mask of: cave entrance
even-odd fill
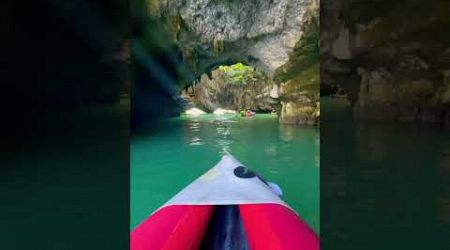
[[[213,112],[218,109],[230,110],[238,112],[245,110],[251,110],[260,113],[266,113],[275,111],[279,102],[276,99],[278,94],[273,92],[274,85],[271,78],[262,71],[241,62],[212,66],[210,71],[203,74],[182,90],[182,98],[186,100],[190,107],[196,107],[204,110],[208,112]]]
[[[320,95],[323,96],[328,96],[332,98],[348,98],[348,91],[338,84],[321,84],[320,87]]]

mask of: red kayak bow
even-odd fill
[[[227,250],[238,249],[267,250],[294,250],[298,249],[319,250],[319,238],[315,233],[269,186],[265,181],[252,171],[246,168],[238,161],[230,155],[225,155],[217,165],[185,188],[133,230],[131,234],[131,250],[158,250],[207,249]]]

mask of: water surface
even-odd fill
[[[286,125],[279,125],[277,117],[269,115],[260,115],[250,118],[243,118],[232,115],[225,116],[206,115],[195,118],[183,117],[166,121],[153,128],[135,134],[131,140],[131,227],[133,228],[180,190],[217,163],[225,152],[231,153],[246,166],[259,172],[266,180],[275,182],[280,185],[284,193],[284,198],[306,221],[315,230],[319,232],[319,136],[317,128]]]
[[[321,207],[322,245],[323,249],[450,249],[450,133],[435,125],[427,124],[378,123],[374,122],[352,122],[352,110],[349,103],[342,99],[334,99],[322,98],[321,103],[322,113],[321,134]]]

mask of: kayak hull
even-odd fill
[[[130,247],[131,250],[172,250],[195,249],[222,250],[251,250],[292,250],[296,249],[309,250],[319,250],[319,239],[315,232],[281,199],[281,188],[274,184],[266,181],[255,172],[245,167],[240,162],[230,155],[225,155],[219,163],[183,189],[132,231]]]
[[[177,205],[173,206],[169,206],[159,210],[147,219],[135,229],[132,231],[130,241],[130,249],[135,250],[153,250],[159,249],[163,250],[188,249],[198,249],[202,240],[206,228],[214,206],[204,205],[206,206],[182,206]]]
[[[131,250],[160,250],[200,249],[200,247],[205,240],[206,230],[211,219],[213,212],[218,206],[208,205],[174,205],[162,208],[148,218],[131,233]],[[275,204],[238,204],[240,217],[244,228],[244,232],[249,249],[255,250],[278,249],[284,249],[288,250],[292,249],[319,250],[319,238],[311,228],[299,217],[291,210],[283,205]]]

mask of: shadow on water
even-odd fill
[[[450,133],[441,130],[432,125],[353,123],[351,107],[342,100],[333,100],[325,98],[321,100],[322,107],[321,150],[322,159],[321,186],[322,246],[327,249],[445,249],[450,245]]]

